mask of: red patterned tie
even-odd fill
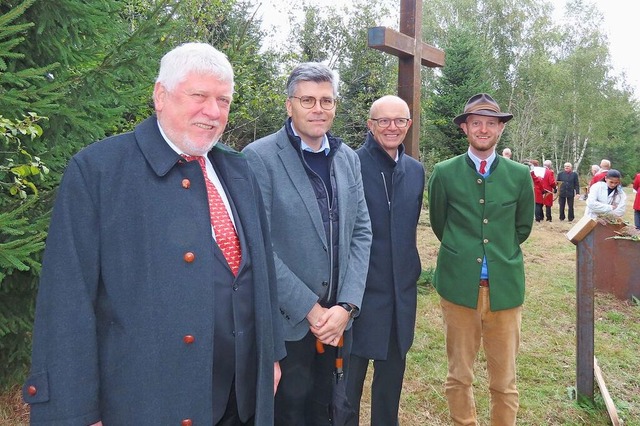
[[[481,160],[480,164],[479,173],[482,175],[484,175],[486,171],[485,169],[486,167],[487,161],[485,160]]]
[[[228,212],[220,195],[215,186],[208,177],[206,170],[205,157],[182,155],[188,161],[198,161],[204,175],[208,197],[211,223],[214,229],[216,241],[228,263],[233,274],[237,275],[241,261],[241,249],[239,239]]]

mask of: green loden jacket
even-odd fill
[[[430,220],[433,231],[441,243],[434,279],[434,285],[441,297],[453,303],[472,308],[477,308],[479,282],[483,257],[486,256],[490,283],[490,302],[492,311],[503,310],[519,306],[524,302],[525,282],[523,255],[520,246],[530,235],[534,214],[534,194],[529,169],[519,163],[497,156],[492,165],[490,175],[485,179],[477,173],[474,164],[466,153],[437,164],[434,168],[428,184],[428,193]]]

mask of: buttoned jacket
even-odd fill
[[[534,213],[534,199],[531,176],[527,167],[513,161],[507,161],[498,155],[492,164],[489,177],[485,178],[478,174],[472,161],[466,153],[437,164],[434,168],[428,183],[429,218],[433,232],[441,242],[434,279],[434,285],[441,296],[452,303],[473,308],[477,307],[479,281],[483,259],[486,255],[490,285],[490,304],[493,311],[512,308],[520,305],[524,302],[525,284],[523,254],[520,246],[528,237],[531,231]]]
[[[314,305],[326,292],[331,277],[329,245],[317,200],[299,151],[289,138],[283,126],[279,131],[249,144],[243,151],[256,175],[261,189],[271,232],[278,286],[278,296],[284,327],[285,339],[291,341],[301,340],[309,331],[309,324],[306,317]],[[339,217],[339,224],[337,301],[348,303],[360,307],[365,286],[371,242],[371,228],[363,189],[359,158],[354,151],[337,139],[339,146],[331,161],[330,173],[336,185]]]
[[[101,419],[105,424],[176,425],[187,419],[194,424],[212,424],[212,375],[214,351],[225,351],[225,347],[214,347],[214,320],[217,304],[230,302],[214,300],[213,276],[230,272],[214,269],[214,249],[205,184],[198,162],[187,163],[169,147],[160,133],[155,116],[139,124],[133,132],[106,139],[86,147],[71,159],[58,191],[47,242],[36,307],[31,375],[23,392],[31,408],[32,424],[61,425],[89,425]],[[243,341],[238,351],[258,351],[255,412],[256,424],[273,425],[273,363],[286,355],[277,306],[275,278],[268,228],[257,183],[243,155],[219,144],[208,155],[225,187],[241,226],[250,265],[243,259],[238,278],[251,267],[255,324],[236,324],[235,339],[242,339],[247,329],[256,341]]]

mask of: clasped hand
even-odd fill
[[[307,319],[310,325],[310,330],[323,344],[327,344],[333,346],[337,346],[342,335],[349,321],[349,314],[345,309],[337,305],[330,308],[324,308],[316,303],[312,309],[307,315]]]

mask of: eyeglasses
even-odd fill
[[[291,96],[288,98],[295,98],[299,100],[301,106],[306,109],[311,109],[316,106],[317,98],[310,96]],[[337,100],[332,98],[323,98],[325,97],[319,99],[320,107],[325,110],[330,110],[334,108],[337,104]]]
[[[371,120],[376,122],[378,126],[382,128],[386,128],[390,126],[392,121],[394,123],[397,128],[403,128],[407,126],[409,124],[410,120],[409,118],[394,118],[396,119],[382,118],[374,119],[372,118]]]

